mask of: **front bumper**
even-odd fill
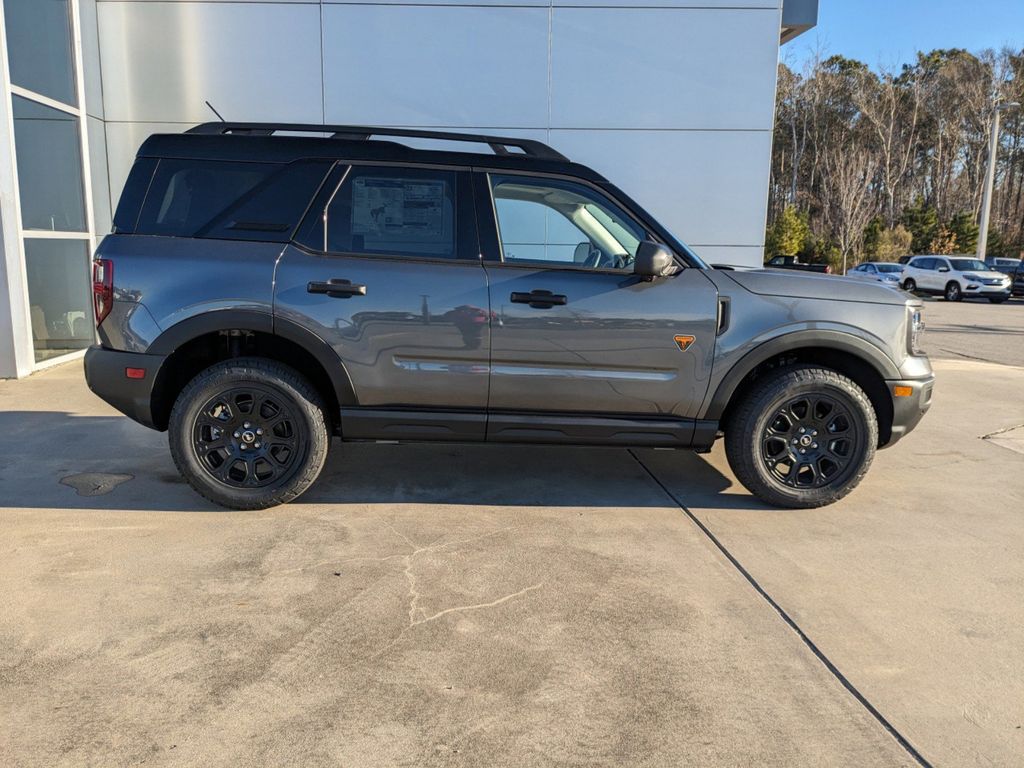
[[[964,296],[971,296],[1000,297],[1009,297],[1011,294],[1011,287],[1009,283],[994,285],[989,285],[967,282],[964,287]]]
[[[84,363],[86,381],[90,389],[103,400],[130,418],[150,428],[161,429],[154,422],[152,407],[153,393],[158,373],[166,356],[116,351],[95,344],[86,351]],[[143,378],[129,378],[126,373],[128,368],[145,370]]]
[[[890,438],[882,447],[891,446],[914,429],[921,420],[930,407],[935,379],[934,375],[920,379],[886,381],[893,404],[893,419]]]

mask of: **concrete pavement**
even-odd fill
[[[1002,304],[994,305],[985,300],[966,300],[958,304],[930,298],[925,300],[924,318],[927,327],[926,338],[929,353],[934,357],[968,359],[1024,367],[1024,298],[1014,298]]]
[[[937,363],[941,376],[932,413],[901,445],[880,453],[862,488],[834,508],[797,512],[765,509],[736,487],[719,448],[707,458],[669,452],[464,446],[338,446],[321,481],[298,504],[259,513],[226,512],[208,505],[178,479],[162,436],[132,424],[89,395],[74,364],[0,386],[0,763],[7,765],[759,765],[915,765],[914,758],[865,706],[865,701],[933,765],[1015,765],[1024,761],[1022,666],[1024,456],[982,435],[1024,422],[1024,370],[965,361]],[[768,601],[790,617],[834,668],[831,672]],[[730,560],[693,520],[717,538]]]

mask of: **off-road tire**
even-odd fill
[[[215,364],[199,373],[181,391],[172,408],[168,429],[170,450],[178,470],[193,489],[206,498],[224,507],[241,510],[263,509],[292,501],[305,491],[317,478],[325,462],[330,444],[330,436],[323,400],[312,385],[298,372],[286,365],[262,358],[237,358]],[[219,481],[201,461],[194,437],[199,421],[199,411],[213,399],[240,388],[265,393],[287,408],[294,424],[294,452],[284,473],[259,487],[239,487]]]
[[[878,444],[878,428],[876,414],[867,395],[855,382],[833,370],[808,365],[788,367],[769,373],[752,385],[725,423],[725,448],[728,461],[738,480],[753,494],[770,505],[791,508],[816,508],[836,502],[854,489],[869,469]],[[785,404],[805,395],[813,399],[816,395],[836,402],[846,409],[857,432],[857,439],[851,448],[848,462],[837,475],[819,488],[797,488],[786,485],[772,474],[764,455],[766,435],[771,420]]]

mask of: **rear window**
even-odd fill
[[[196,160],[162,159],[157,166],[135,228],[136,234],[284,242],[288,240],[331,166],[331,161],[298,161],[286,165],[270,163]]]

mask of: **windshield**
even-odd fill
[[[876,267],[880,273],[899,273],[903,271],[903,266],[896,264],[877,264]]]
[[[982,261],[975,259],[951,259],[953,269],[959,271],[990,271],[990,267]]]

